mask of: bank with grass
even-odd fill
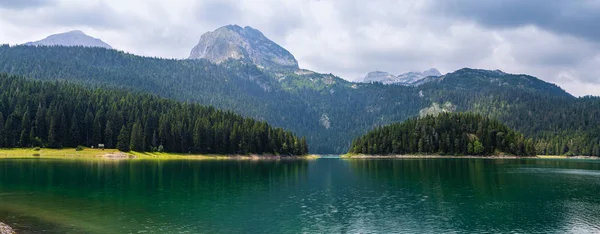
[[[261,155],[257,154],[240,155],[212,154],[178,153],[160,152],[139,152],[135,151],[123,152],[117,149],[77,148],[49,149],[51,148],[16,148],[12,149],[0,149],[0,159],[5,158],[28,158],[73,159],[91,159],[112,160],[129,159],[127,160],[146,159],[151,159],[168,160],[172,159],[217,160],[223,160],[232,159],[239,160],[250,159],[254,160],[267,159],[314,159],[319,157],[316,155],[306,155],[298,156],[265,154]]]

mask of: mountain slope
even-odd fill
[[[557,86],[530,76],[508,74],[496,71],[464,69],[435,78],[417,87],[349,82],[333,75],[298,69],[276,70],[259,68],[245,60],[227,60],[216,65],[204,59],[176,60],[149,58],[99,48],[0,46],[0,71],[46,80],[67,80],[91,86],[107,86],[151,93],[178,100],[194,102],[236,112],[246,116],[266,121],[275,126],[292,130],[300,136],[306,136],[313,153],[347,153],[351,140],[379,126],[401,121],[418,115],[423,110],[437,111],[435,103],[451,111],[472,111],[496,118],[530,137],[561,145],[569,145],[567,152],[573,149],[594,147],[593,127],[583,128],[579,126],[593,126],[600,121],[596,114],[600,108],[594,109],[600,101],[596,98],[575,98]],[[553,140],[552,132],[561,134],[558,139]]]
[[[298,63],[292,54],[266,37],[259,31],[250,27],[242,27],[235,25],[228,25],[220,28],[212,32],[208,32],[201,36],[199,43],[192,49],[189,58],[194,59],[203,58],[218,64],[230,59],[237,60],[241,60],[258,66],[262,68],[279,70],[280,69],[290,69],[294,70],[298,69]]]
[[[51,35],[39,41],[25,43],[24,45],[37,46],[75,46],[94,47],[98,47],[103,48],[112,49],[112,47],[106,43],[99,39],[91,37],[82,32],[83,31],[75,30],[73,31]]]

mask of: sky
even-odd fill
[[[356,80],[375,70],[398,74],[410,71],[422,71],[433,67],[445,74],[462,68],[499,69],[507,73],[528,74],[558,85],[576,96],[600,94],[600,0],[368,0],[130,0],[0,0],[0,43],[13,45],[42,39],[48,35],[73,30],[82,30],[87,34],[101,39],[117,49],[144,56],[171,58],[187,58],[202,34],[228,24],[253,27],[263,32],[266,36],[291,52],[299,62],[300,67],[323,73],[332,73],[348,80]]]

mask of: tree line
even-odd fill
[[[103,48],[44,46],[16,46],[0,45],[0,71],[42,80],[66,80],[89,87],[109,87],[149,93],[172,99],[197,103],[233,112],[291,130],[300,136],[306,136],[312,152],[325,153],[342,153],[348,151],[353,139],[376,127],[402,121],[419,115],[419,111],[436,103],[452,102],[458,112],[476,112],[499,121],[533,139],[539,154],[574,155],[600,155],[600,97],[575,98],[559,87],[531,76],[465,68],[448,74],[441,79],[415,87],[407,87],[395,85],[352,83],[329,74],[289,72],[285,73],[264,71],[251,64],[231,61],[217,65],[204,60],[176,60],[143,57]]]
[[[0,147],[6,148],[21,147],[45,147],[54,148],[104,145],[108,148],[117,148],[122,151],[156,151],[216,154],[262,154],[285,155],[304,155],[308,153],[308,146],[305,139],[281,128],[274,128],[265,122],[258,121],[229,112],[194,104],[178,102],[149,95],[113,89],[90,89],[59,81],[33,81],[5,74],[0,74]]]
[[[498,155],[503,154],[523,156],[536,155],[534,142],[496,120],[488,118],[478,114],[468,113],[442,113],[436,116],[430,115],[420,118],[414,118],[400,123],[378,128],[354,140],[350,152],[356,154],[385,155],[398,154],[429,154],[452,155]]]

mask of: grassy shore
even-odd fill
[[[484,158],[491,159],[495,158],[502,159],[532,158],[549,159],[598,159],[598,157],[590,156],[561,156],[549,155],[527,156],[500,155],[480,156],[464,156],[442,155],[375,155],[353,154],[346,154],[341,156],[341,158],[350,159],[366,159],[389,158],[413,158],[417,159],[422,158]]]
[[[128,159],[132,160],[139,159],[163,159],[167,160],[174,159],[189,159],[206,160],[229,159],[233,159],[242,160],[246,159],[250,160],[267,159],[274,159],[289,158],[272,155],[208,155],[192,154],[176,153],[154,152],[135,152],[133,151],[124,153],[114,149],[100,149],[84,148],[84,150],[78,151],[74,148],[52,149],[43,148],[38,150],[32,149],[17,148],[13,149],[0,149],[0,158],[33,158],[82,159],[110,159],[114,160],[119,159]],[[313,159],[319,157],[315,155],[306,155],[308,156],[289,157],[292,158]]]

